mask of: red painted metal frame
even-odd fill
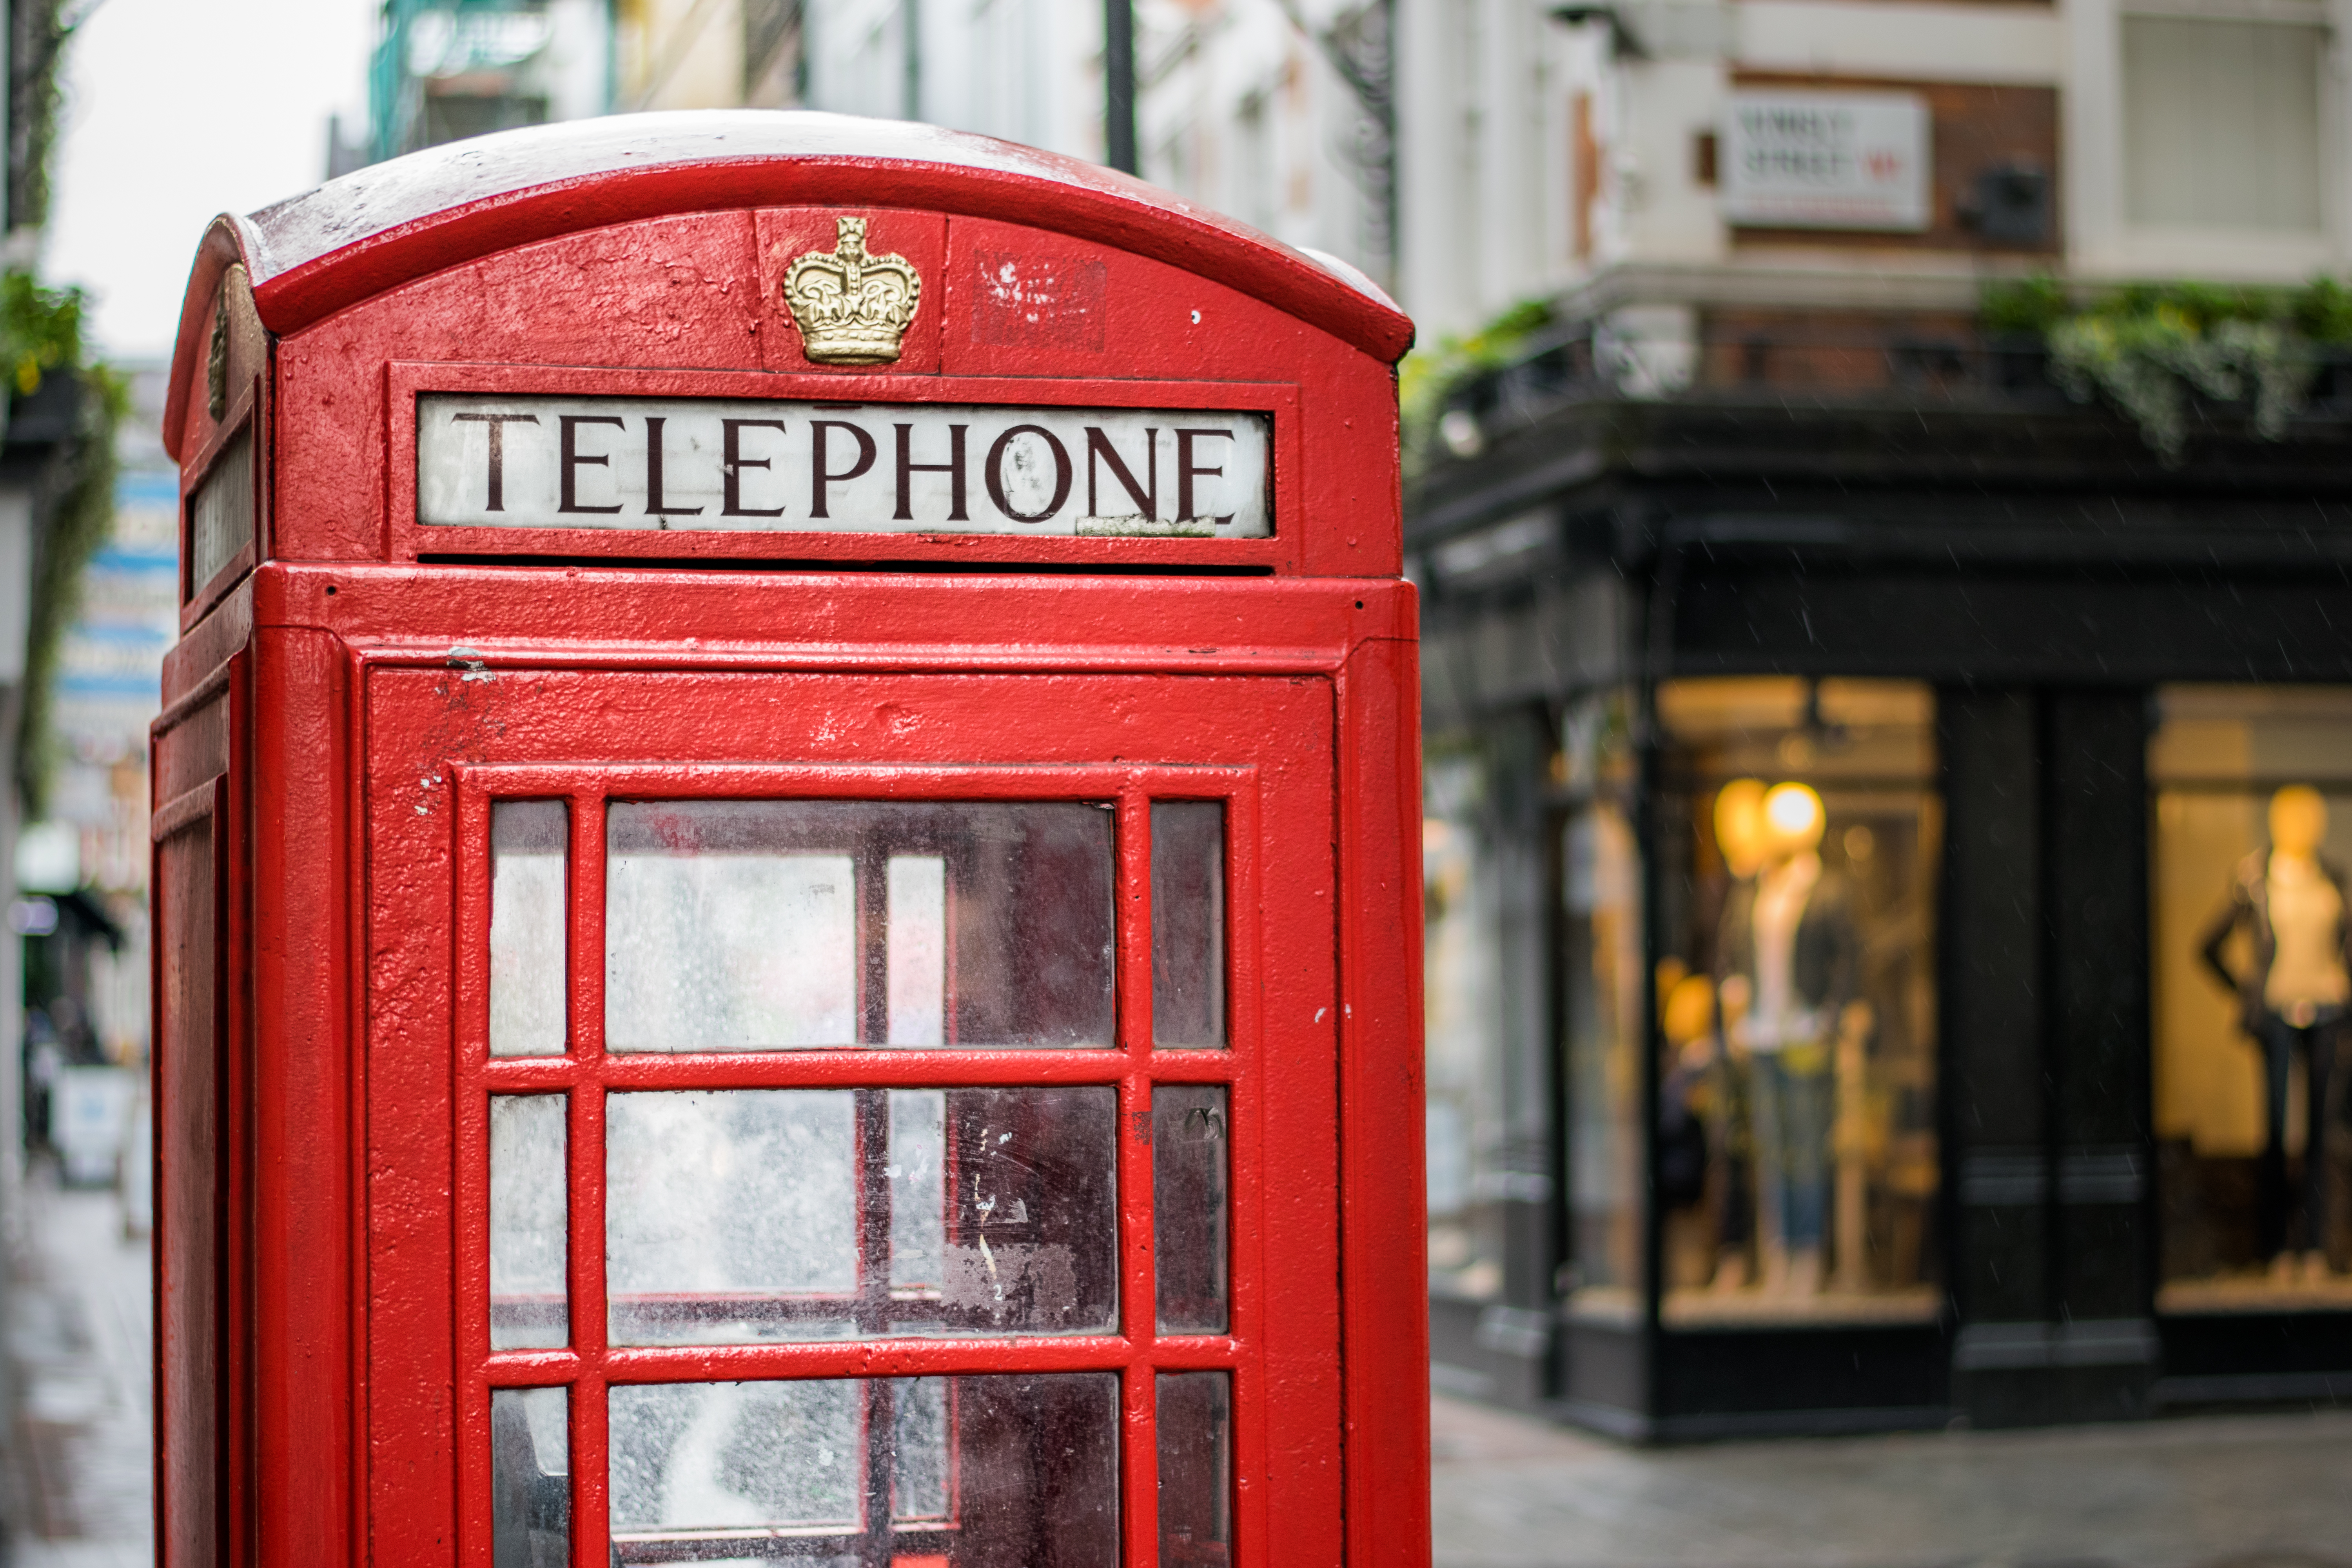
[[[1411,326],[1376,296],[1293,251],[1122,177],[977,138],[821,117],[638,117],[489,138],[392,163],[206,236],[190,280],[164,433],[190,490],[241,417],[256,429],[256,547],[189,600],[155,730],[157,828],[218,801],[221,1050],[236,1052],[240,1104],[212,1178],[232,1215],[221,1258],[184,1260],[159,1233],[159,1268],[215,1267],[237,1350],[225,1383],[220,1539],[160,1541],[164,1563],[448,1565],[480,1538],[488,1388],[573,1377],[851,1367],[841,1344],[611,1350],[593,1300],[603,1215],[574,1206],[572,1351],[488,1353],[480,1208],[488,1093],[541,1086],[572,1093],[576,1190],[595,1193],[600,1089],[657,1083],[1111,1082],[1139,1110],[1153,1079],[1234,1084],[1234,1332],[1157,1337],[1144,1234],[1150,1147],[1122,1139],[1120,1331],[1076,1340],[883,1342],[853,1353],[861,1373],[1087,1364],[1123,1370],[1128,1564],[1154,1560],[1151,1362],[1233,1366],[1241,1568],[1426,1568],[1428,1545],[1425,1273],[1422,1212],[1418,726],[1413,595],[1400,570],[1393,364]],[[1135,816],[1162,778],[1217,779],[1256,893],[1232,899],[1234,963],[1256,965],[1254,1027],[1236,984],[1231,1053],[1156,1052],[1128,1012],[1115,1049],[1064,1053],[863,1050],[758,1057],[487,1060],[479,1021],[488,800],[538,784],[585,802],[626,778],[688,794],[880,785],[885,773],[908,788],[1078,791],[1120,801],[1121,1006],[1148,995],[1148,837]],[[1271,410],[1277,531],[1267,542],[421,529],[413,519],[415,393],[420,388]],[[891,371],[831,371],[799,361],[773,291],[772,238],[809,234],[822,207],[940,237],[927,345]],[[980,258],[1013,252],[1104,279],[1098,345],[968,331]],[[222,277],[241,260],[270,341],[220,423],[205,405],[204,363]],[[574,922],[590,912],[602,833],[574,811]],[[601,968],[574,930],[574,1025],[601,1024]],[[603,1444],[601,1402],[575,1409],[583,1456]],[[449,561],[474,554],[543,561],[512,568]]]
[[[1112,389],[1099,382],[992,377],[782,374],[761,372],[624,369],[403,362],[387,366],[388,485],[386,560],[415,561],[420,555],[703,561],[785,555],[813,563],[884,559],[950,564],[1008,562],[1115,570],[1132,565],[1296,572],[1304,520],[1296,487],[1284,481],[1303,468],[1297,386],[1280,383],[1121,381]],[[417,523],[415,399],[431,393],[770,399],[896,405],[935,403],[1080,407],[1127,406],[1263,411],[1274,416],[1272,454],[1275,537],[1262,540],[1032,538],[1006,534],[834,531],[456,527]]]
[[[1257,1237],[1265,1159],[1258,1142],[1258,797],[1255,770],[1209,767],[872,767],[488,765],[455,768],[458,849],[455,910],[457,1311],[463,1391],[458,1414],[462,1561],[487,1560],[490,1389],[563,1384],[574,1389],[572,1471],[583,1493],[574,1517],[574,1559],[583,1568],[606,1562],[601,1488],[607,1448],[598,1402],[609,1383],[788,1377],[877,1377],[1024,1371],[1116,1371],[1121,1373],[1126,1484],[1121,1520],[1130,1563],[1149,1562],[1156,1546],[1156,1372],[1219,1369],[1236,1375],[1236,1406],[1253,1416],[1234,1434],[1237,1475],[1263,1474],[1265,1420],[1257,1389],[1263,1301],[1255,1268],[1232,1268],[1231,1331],[1222,1335],[1160,1333],[1151,1237],[1152,1147],[1149,1135],[1119,1138],[1120,1329],[1115,1335],[776,1342],[734,1346],[608,1347],[604,1342],[602,1093],[609,1089],[1103,1084],[1118,1089],[1119,1126],[1149,1127],[1154,1083],[1214,1083],[1229,1087],[1234,1237]],[[613,797],[672,799],[1111,800],[1117,804],[1117,1048],[1089,1051],[884,1048],[607,1057],[602,1047],[604,807]],[[551,1092],[570,1096],[572,1349],[494,1352],[488,1348],[488,1108],[490,1094]],[[488,1052],[488,823],[497,798],[565,799],[571,809],[571,1047],[562,1057],[492,1058]],[[1218,799],[1228,806],[1230,1012],[1228,1049],[1155,1048],[1151,1037],[1150,807],[1153,799]],[[1235,1514],[1245,1561],[1265,1562],[1267,1488],[1244,1489]]]

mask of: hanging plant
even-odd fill
[[[2129,288],[2078,305],[2055,280],[2037,278],[1989,289],[1981,314],[1991,331],[2038,333],[2051,353],[2053,379],[2077,402],[2104,397],[2135,421],[2146,441],[2168,465],[2179,462],[2186,447],[2190,395],[2248,405],[2254,431],[2263,440],[2284,439],[2291,416],[2303,405],[2317,366],[2319,346],[2352,342],[2352,290],[2325,278],[2298,291],[2232,289],[2194,284]]]

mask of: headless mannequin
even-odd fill
[[[1821,1288],[1832,1103],[1832,1046],[1844,1005],[1853,995],[1858,947],[1843,886],[1823,870],[1818,851],[1826,825],[1820,797],[1809,786],[1787,783],[1770,791],[1764,803],[1764,864],[1758,875],[1744,929],[1726,931],[1723,999],[1728,1041],[1749,1058],[1751,1109],[1759,1177],[1764,1286],[1770,1292],[1810,1296]]]
[[[2316,855],[2326,831],[2326,805],[2315,791],[2297,784],[2276,792],[2269,807],[2270,847],[2240,863],[2230,909],[2209,932],[2201,952],[2209,966],[2242,1000],[2243,1027],[2263,1049],[2268,1126],[2258,1172],[2260,1246],[2282,1279],[2294,1273],[2296,1259],[2286,1245],[2285,1121],[2292,1061],[2299,1051],[2306,1065],[2303,1274],[2313,1279],[2326,1278],[2327,1133],[2336,1118],[2337,1040],[2352,997],[2352,971],[2347,971],[2347,902],[2342,880]],[[2242,926],[2252,941],[2254,963],[2242,975],[2229,969],[2222,950],[2231,933]]]
[[[1708,1152],[1720,1174],[1712,1190],[1718,1254],[1712,1284],[1718,1290],[1736,1290],[1747,1284],[1755,1206],[1750,1179],[1752,1152],[1747,1055],[1744,1044],[1734,1047],[1726,1039],[1714,1063],[1717,1084]],[[1756,876],[1764,864],[1767,830],[1762,809],[1769,788],[1761,779],[1741,778],[1725,784],[1717,793],[1712,812],[1715,837],[1730,879],[1717,928],[1717,955],[1728,951],[1730,933],[1746,929],[1752,911]],[[1742,976],[1726,984],[1722,1010],[1746,1012],[1748,985]],[[1718,1035],[1728,1029],[1731,1020],[1725,1018]]]

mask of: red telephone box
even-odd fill
[[[206,234],[187,293],[165,429],[184,473],[184,616],[155,731],[160,1534],[167,1565],[805,1563],[875,1568],[1422,1565],[1428,1556],[1420,1125],[1415,612],[1401,571],[1394,364],[1410,324],[1365,281],[1102,169],[916,125],[751,113],[631,117],[487,137],[391,162]]]

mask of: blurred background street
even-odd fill
[[[2352,954],[2346,942],[2352,769],[2352,0],[2,0],[9,68],[0,274],[0,865],[13,879],[0,944],[0,1563],[78,1568],[152,1562],[148,727],[186,605],[180,476],[161,438],[168,361],[205,225],[420,150],[496,132],[646,110],[808,109],[935,122],[1115,166],[1361,272],[1414,317],[1421,337],[1400,369],[1406,567],[1423,604],[1429,1258],[1438,1563],[1453,1568],[2352,1568]]]

